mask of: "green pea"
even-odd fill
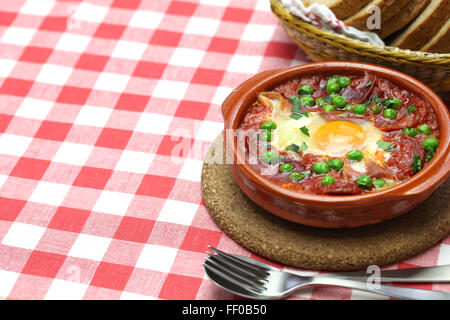
[[[393,109],[385,109],[384,112],[384,117],[385,117],[389,119],[395,119],[397,116],[397,111]]]
[[[352,150],[348,152],[347,157],[348,159],[356,161],[360,161],[363,158],[364,154],[359,150]]]
[[[292,172],[289,176],[290,179],[296,181],[300,181],[304,179],[304,174],[303,174],[299,172]]]
[[[437,148],[438,144],[438,140],[434,137],[432,137],[425,139],[423,142],[423,146],[425,150],[429,151],[433,151]]]
[[[292,164],[288,163],[283,163],[285,164],[280,165],[280,171],[285,172],[290,172],[294,170],[294,168]]]
[[[351,105],[347,105],[345,108],[345,110],[349,111],[353,111],[353,106]]]
[[[333,105],[329,104],[326,104],[322,106],[322,110],[325,111],[330,112],[335,111],[335,107]]]
[[[402,133],[407,135],[411,137],[415,137],[418,133],[418,130],[414,128],[404,128],[402,131]]]
[[[382,102],[382,103],[385,107],[395,109],[397,110],[401,108],[401,101],[394,97],[387,99]]]
[[[325,99],[322,97],[320,97],[315,100],[317,105],[321,106],[325,104]]]
[[[300,98],[302,105],[309,106],[313,106],[315,104],[315,100],[312,97],[308,96],[304,96]]]
[[[371,178],[369,176],[363,175],[364,176],[360,176],[357,180],[357,183],[360,188],[365,189],[370,189],[373,185]]]
[[[324,178],[323,176],[321,183],[323,186],[333,184],[335,182],[335,178],[331,176],[325,176]]]
[[[332,98],[333,103],[336,107],[341,108],[345,107],[347,103],[346,99],[344,97],[337,95]]]
[[[326,87],[326,91],[329,93],[336,93],[340,92],[341,88],[336,82],[329,82]]]
[[[346,77],[347,76],[342,76],[337,79],[337,84],[342,88],[343,88],[347,87],[350,83],[350,78]]]
[[[373,185],[377,188],[382,188],[386,185],[386,181],[383,179],[374,179],[373,181]]]
[[[329,159],[328,163],[331,168],[337,171],[339,171],[343,166],[343,162],[339,159]]]
[[[426,124],[423,124],[418,127],[417,128],[419,133],[422,134],[428,135],[432,134],[432,131],[430,127]]]
[[[261,125],[261,129],[268,130],[272,130],[277,128],[277,126],[275,122],[271,121],[267,121],[265,122]]]
[[[314,92],[314,90],[311,86],[307,85],[303,85],[299,87],[298,91],[297,91],[299,95],[304,96],[312,96]]]
[[[272,134],[270,130],[263,130],[260,136],[260,139],[263,141],[270,142],[272,139]]]
[[[380,114],[382,110],[381,106],[380,106],[376,104],[371,104],[369,108],[370,111],[375,114]]]
[[[322,161],[315,163],[312,168],[313,171],[319,174],[324,174],[329,172],[330,170],[330,166],[325,162]]]
[[[362,115],[366,113],[367,106],[363,104],[359,104],[355,105],[353,109],[354,113]]]
[[[276,163],[278,160],[278,156],[277,152],[273,151],[274,150],[270,150],[266,152],[262,155],[262,160],[264,163],[271,164]]]
[[[431,150],[427,152],[426,157],[426,162],[428,162],[432,160],[432,159],[435,155],[435,151],[431,151]]]

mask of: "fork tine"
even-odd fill
[[[249,286],[236,279],[228,274],[223,268],[219,268],[214,265],[211,264],[211,261],[206,260],[204,264],[204,268],[212,273],[216,276],[225,280],[231,283],[238,288],[246,293],[246,292],[251,294],[258,295],[261,293],[255,288]]]
[[[231,271],[238,274],[239,276],[249,282],[258,284],[259,285],[263,285],[266,283],[266,279],[258,276],[253,272],[249,272],[249,271],[244,269],[239,265],[233,262],[227,261],[229,260],[225,258],[218,255],[215,255],[209,252],[205,252],[210,256],[208,259],[222,266],[226,267]]]
[[[228,254],[222,251],[211,246],[207,246],[212,250],[215,251],[218,255],[237,263],[248,270],[249,269],[253,272],[257,273],[262,277],[269,275],[270,269],[259,266],[255,264],[250,263],[238,257],[231,255]]]

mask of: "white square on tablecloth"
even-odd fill
[[[146,174],[151,164],[151,163],[155,156],[155,154],[140,152],[124,150],[115,168],[116,171],[132,172],[135,173]]]
[[[26,28],[12,27],[8,27],[10,28],[7,28],[2,37],[0,41],[1,42],[3,43],[19,45],[24,46],[28,45],[32,38],[36,32],[36,29]]]
[[[241,40],[259,42],[266,42],[270,41],[272,37],[276,27],[276,25],[266,25],[252,24],[248,24],[245,29],[243,34]]]
[[[68,185],[43,181],[39,181],[39,182],[32,194],[29,201],[40,203],[57,206],[61,205],[64,199],[70,188],[70,186]]]
[[[189,21],[184,31],[187,34],[193,34],[211,36],[215,35],[220,23],[220,20],[207,18],[192,17]]]
[[[169,126],[172,120],[172,117],[165,115],[158,114],[154,113],[142,113],[134,130],[140,132],[149,133],[153,133],[163,135],[167,133]]]
[[[15,114],[17,116],[34,119],[43,120],[46,118],[51,109],[55,102],[46,100],[36,99],[25,97],[22,102],[19,108]]]
[[[182,100],[186,92],[188,87],[188,83],[177,81],[163,80],[159,80],[152,94],[153,97],[156,97],[170,99]]]
[[[220,87],[217,87],[216,91],[213,97],[212,102],[214,104],[221,105],[224,101],[229,95],[233,90],[233,88],[228,87],[224,87],[218,86]]]
[[[202,121],[201,125],[197,133],[196,138],[196,139],[206,141],[212,141],[218,136],[220,132],[222,132],[224,128],[224,124],[222,122],[218,122],[208,121],[204,120],[206,121]]]
[[[19,273],[9,271],[1,270],[0,268],[0,297],[3,298],[9,297],[8,296],[12,289],[19,276]]]
[[[0,59],[0,77],[5,78],[7,78],[12,70],[16,64],[16,61],[11,59]]]
[[[123,291],[120,297],[120,300],[157,300],[157,298],[156,297],[148,296],[140,294],[124,291]]]
[[[265,0],[257,0],[255,7],[255,10],[264,11],[270,11],[270,2]]]
[[[27,0],[20,10],[20,13],[33,15],[46,16],[50,13],[53,7],[55,2],[51,0]]]
[[[88,287],[87,284],[72,282],[73,281],[67,281],[59,279],[54,279],[44,298],[46,300],[81,300],[83,297]]]
[[[101,194],[94,206],[93,211],[101,212],[106,213],[123,216],[126,212],[134,196],[133,194],[130,194],[112,191],[108,191],[104,190]]]
[[[199,160],[193,159],[186,159],[184,162],[183,166],[178,177],[178,178],[192,181],[200,181],[201,174],[203,162]]]
[[[168,273],[169,273],[175,259],[178,250],[174,248],[155,245],[146,244],[143,249],[135,267]]]
[[[63,33],[63,34],[55,47],[56,50],[59,50],[73,52],[84,52],[86,49],[91,39],[90,37],[82,35],[78,35],[66,32],[67,33]]]
[[[438,260],[437,265],[445,265],[450,264],[450,245],[445,244],[441,244],[439,252]]]
[[[113,57],[134,60],[140,60],[141,58],[148,46],[146,43],[143,43],[131,41],[119,40],[116,45],[111,55]]]
[[[37,82],[45,83],[50,84],[59,85],[61,86],[65,84],[69,78],[72,72],[72,68],[57,65],[49,64],[44,64],[39,73],[36,79]]]
[[[230,63],[228,67],[228,71],[236,72],[253,74],[257,73],[261,64],[263,58],[260,56],[252,56],[235,54],[232,58]]]
[[[172,56],[169,61],[169,64],[174,65],[190,67],[198,67],[200,64],[205,54],[205,52],[201,50],[190,49],[186,48],[176,48]]]
[[[82,20],[92,22],[102,22],[107,14],[108,12],[109,7],[96,5],[84,2],[81,2],[77,7],[72,17],[74,19],[78,20]]]
[[[110,238],[103,237],[86,234],[80,233],[77,238],[72,247],[68,255],[74,257],[88,259],[97,261],[101,261],[110,244],[111,240]]]
[[[21,156],[24,154],[32,140],[32,138],[30,137],[21,136],[4,133],[0,136],[0,154],[4,154],[16,156]]]
[[[109,91],[118,92],[123,92],[125,89],[130,79],[130,76],[104,72],[102,73],[101,73],[97,81],[94,86],[94,89],[97,90]]]
[[[53,161],[67,164],[80,165],[80,166],[84,164],[88,158],[93,148],[93,146],[86,145],[67,142],[63,142],[57,151],[53,160]]]
[[[182,201],[167,199],[165,202],[157,219],[159,221],[174,223],[185,225],[190,225],[194,216],[198,209],[199,205]]]
[[[35,249],[36,246],[44,233],[46,228],[28,224],[18,222],[14,222],[2,240],[2,244],[26,249]]]
[[[128,24],[128,26],[132,27],[148,29],[156,29],[159,25],[164,16],[164,14],[159,12],[148,11],[142,10],[136,10]]]
[[[6,175],[0,175],[0,190],[1,188],[8,178],[8,176]]]
[[[200,0],[200,2],[201,4],[217,6],[227,7],[229,5],[230,1],[231,0],[219,0],[221,1],[215,0]]]
[[[82,107],[82,108],[78,114],[76,120],[75,118],[74,124],[79,125],[91,126],[95,127],[99,127],[103,128],[106,124],[113,110],[112,108],[98,107],[86,105]]]

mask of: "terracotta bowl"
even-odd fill
[[[260,73],[243,83],[231,93],[223,103],[222,111],[225,122],[225,129],[237,129],[246,110],[256,99],[257,93],[270,90],[278,85],[291,79],[319,73],[344,74],[362,74],[367,71],[389,80],[395,84],[416,94],[426,100],[432,107],[438,119],[440,134],[440,145],[435,156],[421,171],[402,183],[390,188],[360,195],[338,196],[317,195],[297,192],[284,189],[260,174],[244,161],[244,155],[237,146],[237,139],[230,135],[225,138],[225,146],[227,159],[234,159],[231,170],[235,180],[244,193],[257,204],[273,214],[285,219],[305,225],[328,228],[344,228],[375,224],[398,216],[412,209],[422,202],[450,176],[450,152],[449,112],[442,100],[428,87],[414,78],[394,70],[369,64],[348,62],[320,62],[284,69],[267,71]]]

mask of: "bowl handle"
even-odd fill
[[[222,113],[224,120],[228,119],[232,110],[234,106],[235,105],[231,102],[235,99],[236,95],[243,90],[247,90],[249,86],[250,81],[253,83],[255,83],[266,76],[279,70],[280,69],[274,69],[270,70],[267,70],[259,73],[247,80],[241,84],[231,92],[229,96],[225,99],[222,105]]]

